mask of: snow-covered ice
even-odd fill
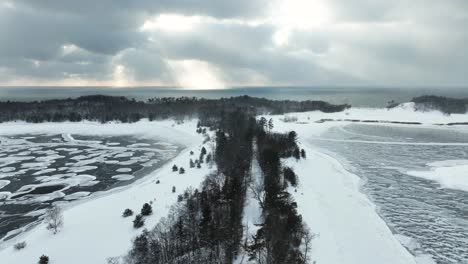
[[[441,186],[446,188],[457,189],[468,192],[468,160],[449,160],[445,161],[441,161],[429,163],[426,165],[430,167],[428,170],[408,171],[407,170],[407,174],[412,176],[419,177],[431,180],[438,182]]]
[[[166,135],[171,137],[170,142],[186,145],[186,149],[170,162],[143,178],[130,185],[119,187],[108,192],[97,193],[66,206],[64,213],[64,229],[55,236],[45,228],[45,224],[40,224],[31,230],[0,244],[0,258],[3,263],[14,264],[35,263],[42,254],[48,255],[53,263],[65,263],[69,264],[80,263],[100,264],[105,263],[107,258],[125,254],[130,247],[132,238],[140,233],[143,229],[134,229],[132,225],[133,217],[123,218],[122,213],[124,209],[129,208],[136,212],[140,211],[142,205],[147,202],[152,202],[153,214],[145,218],[145,227],[153,227],[160,218],[166,216],[170,208],[177,200],[177,196],[189,187],[198,187],[203,178],[215,169],[205,165],[200,169],[191,169],[187,167],[185,174],[173,173],[171,168],[173,164],[186,164],[190,158],[189,150],[196,150],[203,142],[203,136],[196,133],[196,120],[173,126],[174,121],[150,122],[144,121],[133,124],[90,124],[96,133],[105,132],[118,133],[118,132],[139,134],[145,133],[147,137]],[[16,124],[6,124],[18,133],[30,126],[42,131],[55,128],[54,124],[37,124],[38,126],[22,123]],[[78,132],[87,132],[89,128],[82,128],[79,124],[65,123],[62,127],[63,131],[72,134]],[[20,251],[13,250],[13,244],[20,241],[27,241],[27,247]],[[177,193],[172,193],[172,186],[176,186]],[[62,124],[56,124],[58,128]],[[160,183],[156,184],[157,179]]]

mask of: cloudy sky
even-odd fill
[[[349,85],[467,87],[468,74],[468,0],[218,0],[0,0],[0,85],[89,85],[122,86],[164,85],[200,88],[218,88],[234,86],[289,85],[322,85],[345,86]]]

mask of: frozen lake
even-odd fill
[[[363,190],[378,207],[378,212],[406,247],[414,254],[418,256],[429,256],[438,263],[468,263],[468,192],[458,188],[443,188],[438,182],[420,177],[411,176],[408,172],[421,171],[426,172],[438,166],[457,166],[461,164],[468,165],[468,134],[462,130],[421,127],[417,126],[388,126],[352,124],[342,127],[335,127],[323,134],[322,138],[309,139],[311,143],[338,158],[351,171],[364,179]]]
[[[164,162],[178,154],[179,147],[165,142],[128,136],[91,136],[64,134],[18,134],[20,135],[0,136],[0,241],[7,239],[28,228],[39,218],[50,204],[56,202],[65,203],[87,197],[96,192],[105,191],[131,183],[158,167]]]

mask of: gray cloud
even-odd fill
[[[217,69],[217,77],[229,85],[256,83],[260,81],[267,85],[410,85],[465,86],[468,80],[468,32],[464,29],[468,22],[468,2],[461,0],[442,1],[430,0],[359,0],[355,1],[335,0],[324,1],[330,10],[332,20],[314,28],[288,28],[288,41],[286,45],[275,45],[274,36],[280,30],[284,30],[285,24],[275,23],[275,17],[268,17],[271,1],[259,0],[222,1],[172,0],[127,0],[78,1],[72,0],[14,0],[12,5],[0,5],[0,84],[17,79],[28,79],[50,81],[75,78],[103,81],[113,80],[116,65],[124,65],[126,76],[136,82],[177,84],[178,74],[168,65],[168,61],[196,60],[205,62]],[[145,21],[160,14],[175,14],[204,17],[193,29],[180,32],[167,32],[163,30],[141,31],[141,27]]]

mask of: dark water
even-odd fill
[[[0,190],[0,242],[14,236],[36,222],[43,212],[47,208],[53,203],[65,203],[86,197],[96,192],[105,191],[131,183],[158,167],[164,162],[178,153],[178,147],[153,140],[142,139],[129,136],[86,136],[74,135],[72,140],[66,135],[56,135],[29,134],[25,135],[0,136],[0,181],[7,182]]]
[[[121,88],[99,87],[0,87],[0,100],[18,100],[25,101],[64,98],[72,98],[84,95],[105,94],[105,95],[124,96],[140,100],[144,100],[154,97],[178,97],[182,96],[212,98],[216,98],[246,95],[271,99],[308,100],[322,100],[339,104],[347,103],[357,107],[385,107],[389,101],[393,100],[397,102],[406,102],[415,96],[428,95],[440,95],[454,97],[464,97],[468,98],[468,89],[448,89],[444,88],[434,89],[424,89],[389,87],[376,88],[362,87],[252,87],[221,89],[199,90],[190,90],[178,88],[162,87],[137,87]]]
[[[447,130],[412,127],[393,127],[358,125],[353,124],[340,128],[333,128],[325,134],[327,138],[338,139],[343,141],[325,141],[317,139],[312,140],[313,144],[328,151],[341,158],[351,171],[365,179],[363,190],[379,208],[379,213],[395,233],[409,237],[415,240],[420,246],[410,250],[415,254],[428,254],[438,263],[442,264],[451,263],[468,263],[468,192],[458,190],[441,188],[437,182],[407,175],[405,172],[409,170],[428,170],[427,163],[435,161],[453,160],[457,159],[468,160],[468,145],[462,145],[468,142],[468,133]],[[455,143],[450,145],[439,144],[448,142]],[[395,141],[399,144],[390,144]]]

